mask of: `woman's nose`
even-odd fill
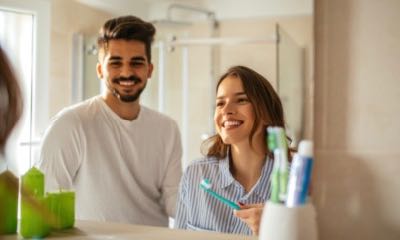
[[[231,115],[236,113],[235,109],[233,105],[234,104],[229,103],[226,103],[223,109],[223,113],[227,115]]]

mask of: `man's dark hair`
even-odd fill
[[[146,22],[139,18],[134,16],[122,16],[120,17],[114,18],[107,21],[100,30],[97,42],[99,50],[103,49],[105,51],[107,50],[108,42],[111,40],[115,40],[119,39],[126,40],[136,40],[144,43],[145,45],[146,54],[149,64],[151,61],[151,45],[153,41],[156,30],[152,23]]]

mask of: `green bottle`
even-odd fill
[[[5,234],[11,234],[16,233],[17,229],[17,217],[18,195],[18,178],[11,172],[7,170],[0,174],[0,235]]]
[[[49,206],[48,200],[44,195],[44,174],[37,169],[38,168],[32,167],[26,174],[22,176],[21,181],[21,215],[20,234],[25,238],[42,238],[48,235],[50,231],[50,228],[48,223],[49,211]]]
[[[41,171],[34,167],[32,167],[26,174],[22,176],[21,182],[22,186],[21,185],[21,190],[24,191],[31,196],[40,197],[44,197],[44,175]]]
[[[47,193],[47,197],[49,202],[50,211],[54,217],[51,227],[55,229],[65,229],[70,228],[74,226],[75,218],[75,192],[62,190],[58,192],[53,192]]]

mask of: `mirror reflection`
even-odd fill
[[[218,13],[202,7],[189,6],[182,4],[170,4],[166,9],[166,17],[161,16],[152,20],[157,29],[157,36],[152,51],[155,71],[142,97],[142,102],[147,105],[174,118],[180,126],[184,151],[183,163],[187,164],[192,160],[199,156],[199,147],[202,141],[212,134],[215,130],[213,120],[215,100],[215,81],[222,72],[235,65],[245,65],[253,68],[266,77],[271,82],[282,98],[288,127],[288,133],[292,140],[293,146],[297,146],[299,139],[312,137],[311,129],[312,85],[311,72],[312,40],[312,15],[269,17],[257,17],[218,19]],[[84,98],[96,95],[102,87],[93,69],[96,61],[95,45],[96,37],[91,35],[85,42],[86,52],[84,58],[85,63]]]
[[[1,163],[2,169],[10,169],[18,175],[25,173],[35,164],[48,176],[45,188],[52,191],[63,188],[76,190],[77,218],[164,226],[168,226],[168,216],[175,216],[176,201],[180,207],[178,222],[182,228],[244,234],[258,234],[258,227],[247,222],[240,207],[253,210],[259,214],[270,194],[269,181],[273,163],[271,154],[265,144],[266,126],[281,126],[291,140],[289,147],[296,147],[301,139],[312,137],[312,49],[313,22],[312,1],[293,2],[291,6],[275,1],[254,1],[225,8],[229,1],[134,1],[46,1],[32,0],[11,3],[0,1],[0,27],[6,31],[0,37],[0,43],[10,57],[22,86],[24,102],[23,117],[7,144],[5,161]],[[226,159],[215,163],[230,174],[227,179],[221,181],[226,183],[234,179],[240,184],[242,193],[228,190],[224,196],[241,204],[235,218],[237,229],[218,227],[220,219],[204,224],[206,217],[188,220],[186,216],[200,214],[189,210],[204,208],[201,197],[213,202],[213,194],[203,194],[216,191],[221,184],[213,178],[214,169],[192,168],[195,173],[185,173],[180,191],[177,186],[181,178],[181,167],[194,166],[198,157],[208,164],[215,158]],[[156,34],[151,48],[141,41],[112,40],[98,45],[98,30],[107,20],[126,14],[136,15],[156,28]],[[113,205],[117,197],[128,210],[138,194],[145,203],[137,202],[130,212],[110,207],[104,212],[100,206]],[[95,184],[116,191],[112,197],[108,191],[88,193],[87,187]],[[280,105],[269,98],[258,97],[276,94],[283,106],[274,110],[263,108],[264,104],[274,106]],[[247,149],[233,133],[236,127],[251,143]],[[206,150],[203,158],[199,148],[205,142],[223,154]],[[258,87],[251,93],[246,78],[262,80],[249,84]],[[219,200],[222,217],[231,208]],[[212,183],[204,184],[202,190],[198,184],[206,177],[211,178]],[[84,192],[96,196],[98,204],[93,204],[93,199],[84,196]],[[98,122],[101,114],[107,115],[104,126]],[[85,101],[79,114],[75,104]],[[276,114],[282,107],[285,117],[285,125],[281,114]],[[120,123],[108,125],[116,117]],[[136,100],[135,95],[140,96],[141,108]],[[89,161],[104,159],[103,164]],[[182,209],[190,204],[194,204],[192,209]],[[125,158],[133,158],[132,163],[125,162]],[[261,198],[251,195],[257,190]],[[198,200],[184,198],[185,194]],[[107,163],[110,158],[116,162]]]

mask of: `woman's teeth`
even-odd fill
[[[236,127],[242,124],[242,121],[232,120],[228,120],[230,121],[225,121],[223,124],[224,127],[227,128],[231,128]]]

